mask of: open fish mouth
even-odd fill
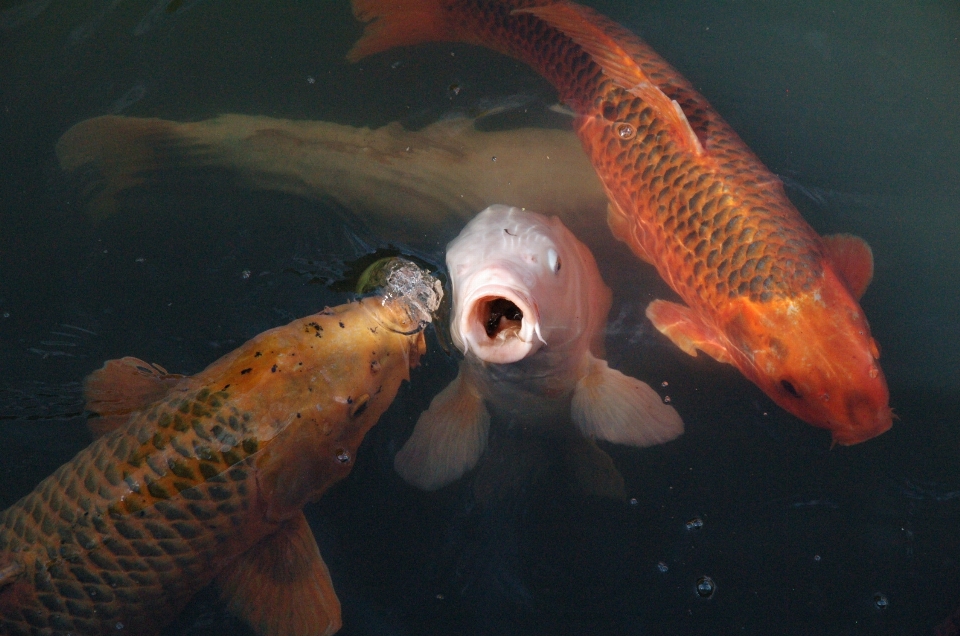
[[[498,286],[487,286],[476,291],[467,301],[461,317],[460,328],[465,347],[486,362],[504,364],[515,362],[535,353],[544,342],[539,333],[539,313],[534,302],[516,290]]]

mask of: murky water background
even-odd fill
[[[875,250],[876,276],[862,303],[877,337],[899,422],[884,436],[851,448],[829,449],[829,435],[793,419],[729,367],[681,353],[652,330],[642,313],[650,299],[670,294],[653,271],[612,241],[591,245],[614,296],[607,347],[611,365],[647,381],[669,397],[688,425],[684,436],[667,446],[638,450],[605,445],[627,482],[628,503],[585,496],[563,466],[564,441],[540,437],[494,437],[489,455],[507,469],[483,468],[438,494],[417,493],[392,472],[392,458],[430,398],[455,375],[455,363],[430,338],[431,354],[366,441],[352,475],[307,512],[344,608],[344,634],[928,634],[960,604],[960,251],[960,11],[954,2],[688,2],[591,3],[641,35],[698,87],[776,174],[784,176],[791,197],[817,231],[861,234]],[[484,50],[447,44],[396,50],[351,66],[342,57],[360,32],[345,1],[250,3],[136,0],[57,2],[0,3],[0,505],[10,505],[87,443],[77,383],[106,359],[132,354],[179,372],[193,373],[259,332],[346,299],[294,272],[306,259],[333,267],[391,239],[345,228],[337,207],[271,192],[249,192],[227,170],[173,170],[124,197],[120,215],[95,226],[86,218],[76,187],[58,169],[53,144],[78,120],[109,113],[192,121],[230,112],[377,126],[398,119],[415,128],[452,112],[477,112],[502,103],[520,104],[485,126],[564,125],[547,107],[556,100],[551,88],[527,68]],[[208,593],[197,599],[167,634],[241,634]],[[414,246],[441,262],[442,235]],[[716,584],[712,598],[698,596],[697,584],[706,575]]]

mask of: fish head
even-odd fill
[[[878,362],[880,351],[859,305],[832,271],[827,268],[820,286],[812,291],[790,298],[760,304],[740,303],[725,332],[730,338],[736,366],[780,406],[797,417],[815,426],[830,430],[835,444],[850,445],[868,440],[890,429],[893,417],[886,380]]]
[[[483,361],[498,364],[513,363],[533,355],[543,346],[558,348],[593,339],[601,329],[610,305],[610,292],[601,279],[592,255],[557,219],[503,205],[493,205],[477,215],[447,247],[447,264],[452,284],[452,303],[451,338],[460,351],[472,353]]]

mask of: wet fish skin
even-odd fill
[[[340,626],[339,603],[301,509],[350,472],[360,442],[394,398],[399,387],[426,349],[422,333],[393,302],[384,304],[374,297],[321,312],[263,333],[195,375],[181,379],[133,358],[109,362],[88,380],[88,406],[122,422],[124,406],[121,393],[101,390],[125,375],[145,389],[152,383],[161,397],[130,406],[129,422],[99,438],[0,516],[0,634],[155,634],[172,620],[193,594],[216,578],[228,603],[261,634],[333,634]]]
[[[434,41],[457,41],[482,45],[526,62],[556,86],[562,100],[578,114],[573,126],[610,199],[608,222],[614,234],[655,267],[686,304],[654,301],[646,312],[656,327],[691,356],[700,350],[722,362],[733,364],[781,407],[813,425],[830,430],[836,444],[856,444],[888,430],[892,423],[888,388],[877,360],[880,352],[857,300],[872,279],[873,265],[869,246],[855,237],[820,238],[784,195],[782,186],[690,83],[631,32],[589,8],[563,0],[352,0],[355,16],[369,25],[347,58],[353,60],[398,46]]]

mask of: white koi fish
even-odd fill
[[[446,260],[452,282],[451,340],[464,355],[457,378],[438,395],[420,417],[410,438],[395,457],[395,468],[406,481],[424,490],[433,490],[453,482],[474,467],[486,448],[492,414],[512,426],[525,426],[559,422],[568,417],[585,437],[644,448],[669,441],[683,433],[683,421],[647,384],[609,367],[600,356],[611,294],[601,278],[592,254],[558,219],[503,205],[493,205],[477,215],[447,247]]]

